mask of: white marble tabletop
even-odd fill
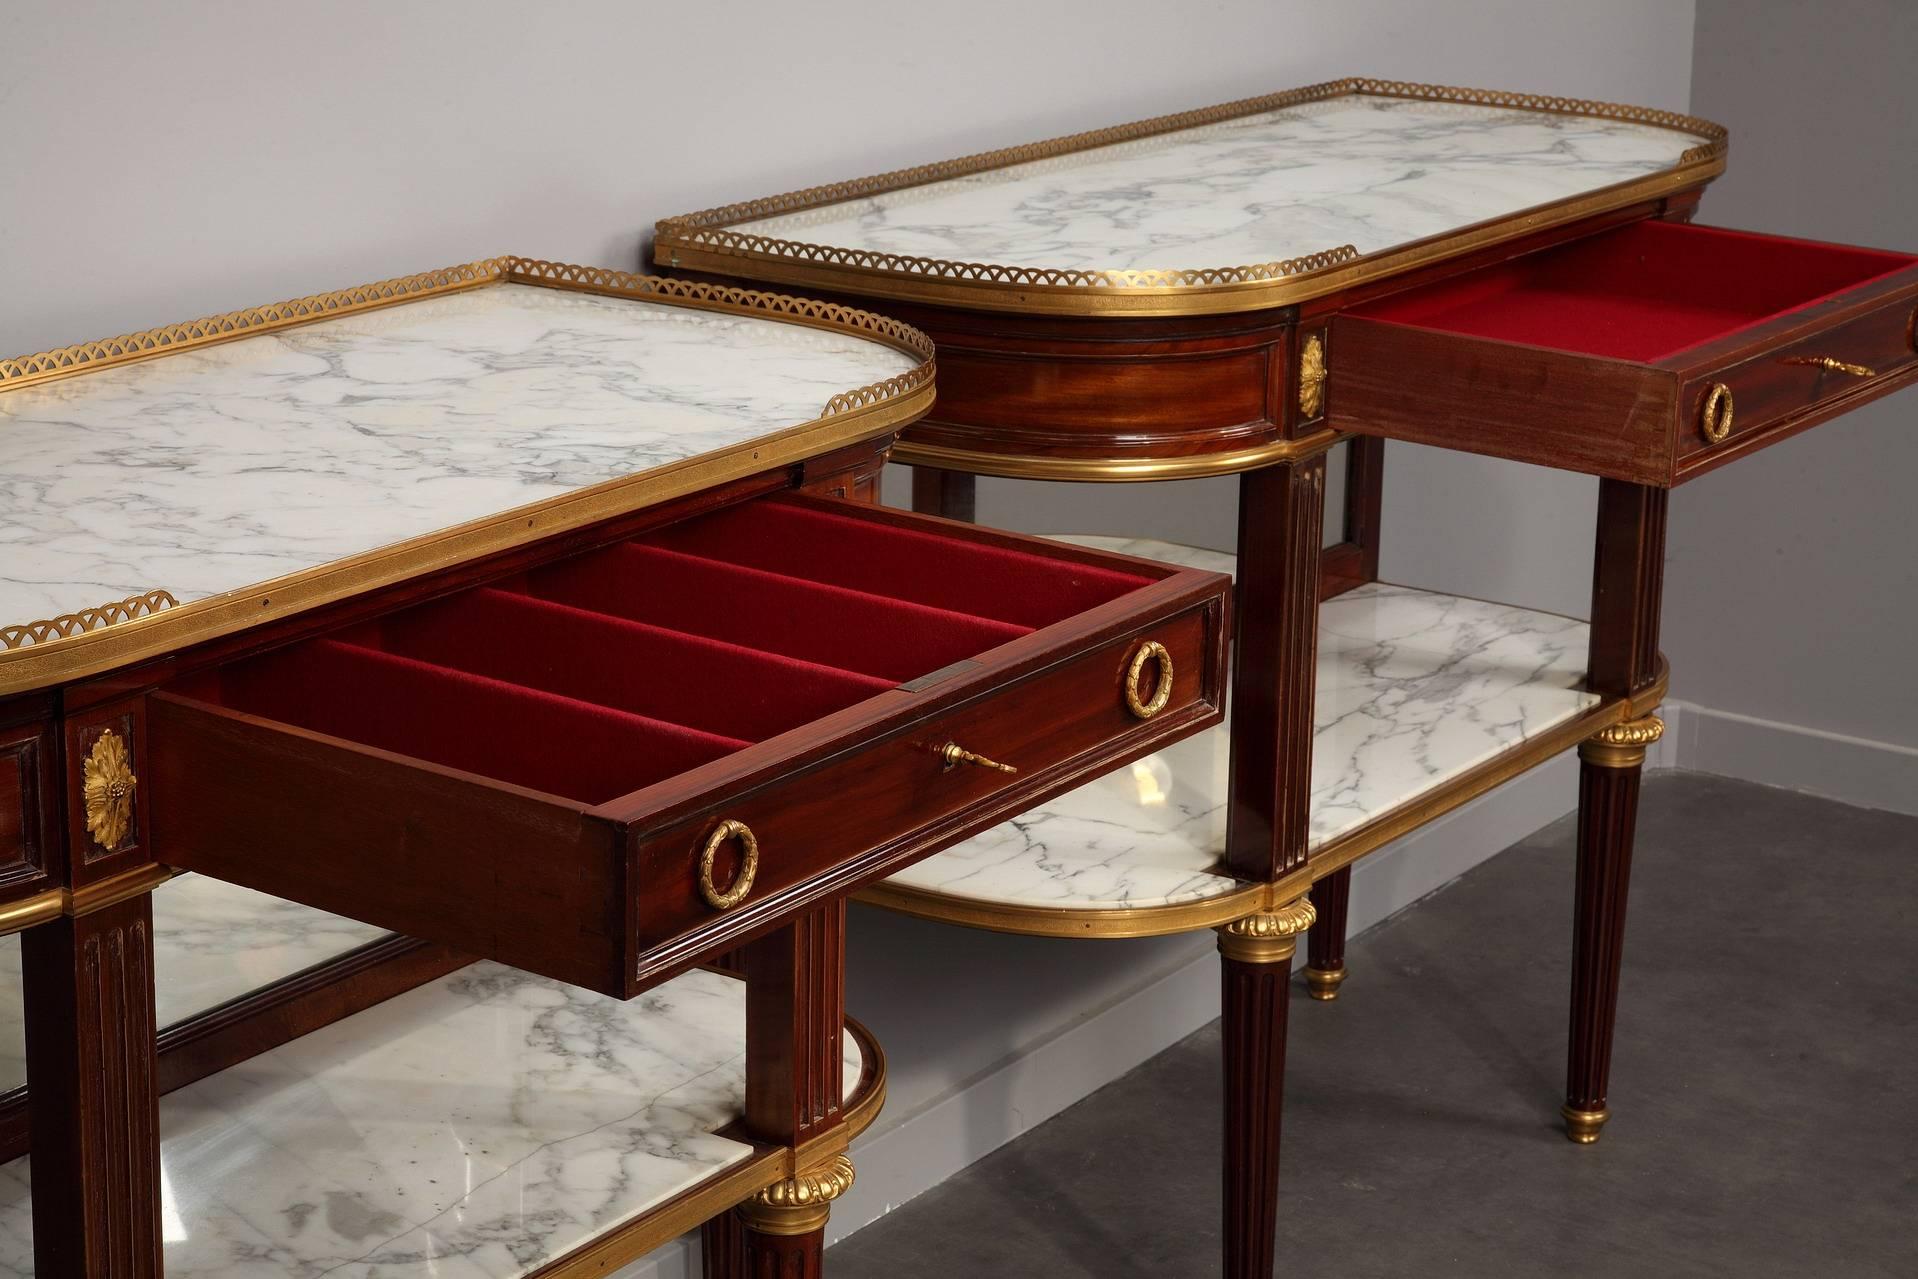
[[[1316,848],[1600,702],[1582,688],[1589,628],[1581,621],[1527,609],[1372,583],[1324,602],[1320,611],[1309,839]],[[1243,885],[1218,871],[1225,838],[1228,729],[1222,724],[1127,766],[891,876],[888,883],[976,901],[1073,909],[1124,909],[1196,901],[1230,894]],[[1230,554],[1140,539],[1074,536],[1063,540],[1225,573],[1236,566]]]
[[[1257,265],[1304,257],[1348,246],[1365,256],[1669,170],[1705,136],[1614,119],[1354,94],[727,226],[730,231],[860,251],[1023,268],[1099,271],[1189,270]]]
[[[697,970],[626,1003],[483,961],[162,1098],[162,1224],[167,1279],[202,1276],[224,1279],[517,1279],[750,1155],[750,1146],[714,1134],[741,1114],[744,1089],[744,983]],[[33,1275],[28,1159],[0,1166],[0,1279]],[[844,1036],[848,1096],[862,1069],[857,1040]]]
[[[772,434],[819,418],[832,397],[909,371],[916,358],[872,339],[752,317],[507,282],[274,332],[0,393],[0,625],[24,625],[160,588],[185,605]]]

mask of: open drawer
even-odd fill
[[[181,677],[148,698],[148,757],[154,854],[160,860],[618,996],[706,958],[820,900],[867,882],[1159,745],[1217,722],[1221,709],[1228,578],[854,503],[781,495],[743,502]]]
[[[1327,421],[1337,429],[1403,439],[1654,485],[1670,486],[1906,384],[1918,376],[1918,257],[1653,220],[1636,223],[1357,305],[1331,319],[1327,355]]]

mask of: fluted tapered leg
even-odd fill
[[[743,1273],[751,1279],[819,1279],[823,1274],[824,1223],[817,1228],[800,1234],[788,1235],[767,1234],[748,1228],[746,1232],[746,1267]]]
[[[49,1279],[153,1279],[160,1274],[160,1187],[150,895],[141,895],[33,928],[22,935],[32,1151],[32,1203],[37,1274]]]
[[[1290,967],[1298,935],[1312,925],[1313,905],[1303,898],[1276,911],[1251,916],[1220,928],[1225,1086],[1223,1271],[1227,1279],[1270,1279],[1274,1256]]]
[[[758,1138],[784,1145],[810,1161],[794,1173],[758,1191],[724,1219],[709,1222],[703,1232],[706,1279],[818,1279],[830,1203],[854,1184],[854,1167],[843,1153],[818,1154],[817,1149],[843,1121],[842,1052],[845,903],[839,900],[798,917],[783,928],[750,942],[733,956],[747,980],[747,1065],[745,1125]]]
[[[1309,994],[1316,1000],[1329,1001],[1337,998],[1339,990],[1347,975],[1345,954],[1351,868],[1346,866],[1313,884],[1309,895],[1318,917],[1308,933],[1308,965],[1305,973]]]
[[[737,1212],[729,1211],[704,1223],[701,1229],[702,1262],[704,1279],[740,1279],[747,1274],[745,1227]]]
[[[1562,1110],[1569,1139],[1583,1144],[1595,1142],[1608,1116],[1608,1082],[1618,998],[1631,859],[1642,768],[1647,746],[1662,734],[1663,724],[1653,716],[1609,727],[1581,746],[1580,798],[1566,1100]]]

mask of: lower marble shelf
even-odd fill
[[[744,982],[696,970],[627,1003],[482,961],[172,1093],[161,1100],[165,1274],[250,1279],[351,1275],[356,1279],[513,1279],[531,1274],[754,1157],[754,1147],[717,1134],[741,1115],[744,1092]],[[28,1158],[0,1166],[0,1278],[33,1275]],[[848,1098],[858,1089],[865,1055],[856,1034],[844,1035]]]
[[[1582,690],[1589,627],[1574,618],[1376,582],[1332,598],[1320,610],[1310,841],[1319,848],[1419,799],[1600,704],[1600,697]],[[892,876],[872,897],[886,906],[1018,931],[1053,931],[1019,912],[1114,912],[1176,907],[1242,895],[1248,886],[1218,871],[1224,844],[1228,730],[1223,724],[1107,775]],[[1225,573],[1235,570],[1233,555],[1156,541],[1068,536],[1062,540]]]

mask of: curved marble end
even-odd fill
[[[1585,622],[1530,610],[1375,582],[1327,601],[1321,607],[1310,838],[1316,848],[1598,704],[1600,698],[1582,690],[1589,632]],[[1217,872],[1224,845],[1227,730],[1222,725],[1142,759],[893,875],[885,885],[909,890],[920,905],[933,898],[969,905],[1082,912],[1170,908],[1244,892],[1245,884]],[[1060,540],[1228,573],[1236,566],[1229,554],[1149,540],[1074,536]]]

